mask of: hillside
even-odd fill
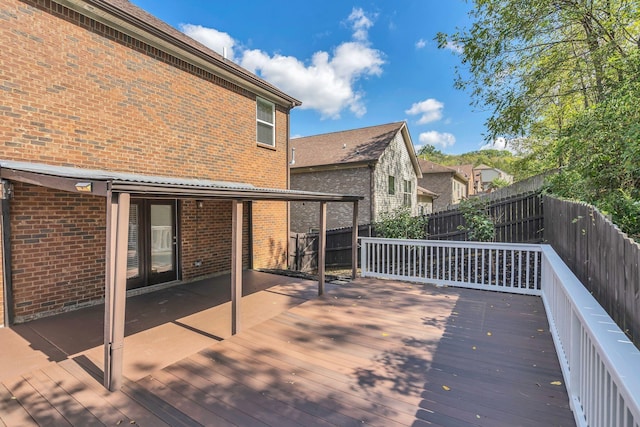
[[[515,180],[519,180],[527,177],[522,175],[521,170],[518,166],[518,162],[522,159],[520,157],[513,155],[510,151],[489,149],[470,152],[457,155],[452,155],[443,153],[432,146],[427,145],[418,152],[419,157],[444,165],[449,166],[467,164],[472,164],[474,167],[483,164],[500,169],[509,174],[514,176]]]

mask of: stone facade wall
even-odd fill
[[[404,204],[404,180],[411,182],[411,191],[409,207],[413,215],[418,215],[417,198],[417,176],[411,161],[410,155],[407,149],[401,132],[399,132],[382,155],[375,169],[375,201],[373,221],[377,220],[381,213],[393,211]],[[390,194],[389,189],[389,177],[390,175],[395,177],[395,194]]]

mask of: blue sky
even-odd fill
[[[228,57],[303,102],[303,106],[295,108],[291,114],[291,136],[304,136],[406,120],[416,149],[428,142],[446,153],[456,154],[480,149],[484,144],[484,123],[488,113],[471,107],[469,94],[453,88],[454,68],[459,62],[455,47],[439,50],[434,40],[437,31],[450,32],[467,24],[470,4],[462,0],[403,0],[396,2],[385,0],[350,3],[340,0],[326,0],[322,2],[264,1],[131,0],[135,4],[220,53],[224,45]]]

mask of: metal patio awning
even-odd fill
[[[242,220],[244,203],[254,201],[310,201],[319,202],[318,292],[321,296],[324,291],[324,269],[326,245],[326,222],[327,202],[353,202],[352,273],[355,278],[357,266],[357,243],[358,203],[362,196],[255,187],[251,184],[161,176],[155,176],[6,160],[0,160],[0,183],[21,182],[43,187],[83,194],[106,197],[105,303],[104,386],[113,391],[121,387],[123,380],[122,374],[126,294],[126,276],[129,211],[131,197],[184,199],[189,198],[228,200],[232,201],[231,262],[231,287],[232,335],[240,329],[240,301],[242,294]],[[8,240],[10,233],[9,194],[5,194],[7,185],[2,185],[2,238]],[[3,271],[10,274],[11,268],[10,254],[5,251],[5,263]],[[5,288],[12,285],[5,283]]]
[[[0,160],[0,178],[9,180],[23,182],[44,187],[79,193],[90,194],[106,197],[109,191],[132,194],[132,196],[185,198],[210,198],[251,201],[265,200],[280,201],[305,201],[350,202],[362,200],[363,196],[256,187],[250,184],[232,182],[162,176],[145,175],[113,171],[109,171],[4,160]]]

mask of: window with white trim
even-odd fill
[[[403,202],[404,206],[412,207],[412,182],[409,180],[404,180],[403,191]]]
[[[256,98],[257,138],[257,142],[269,146],[275,147],[275,104],[261,98]]]

